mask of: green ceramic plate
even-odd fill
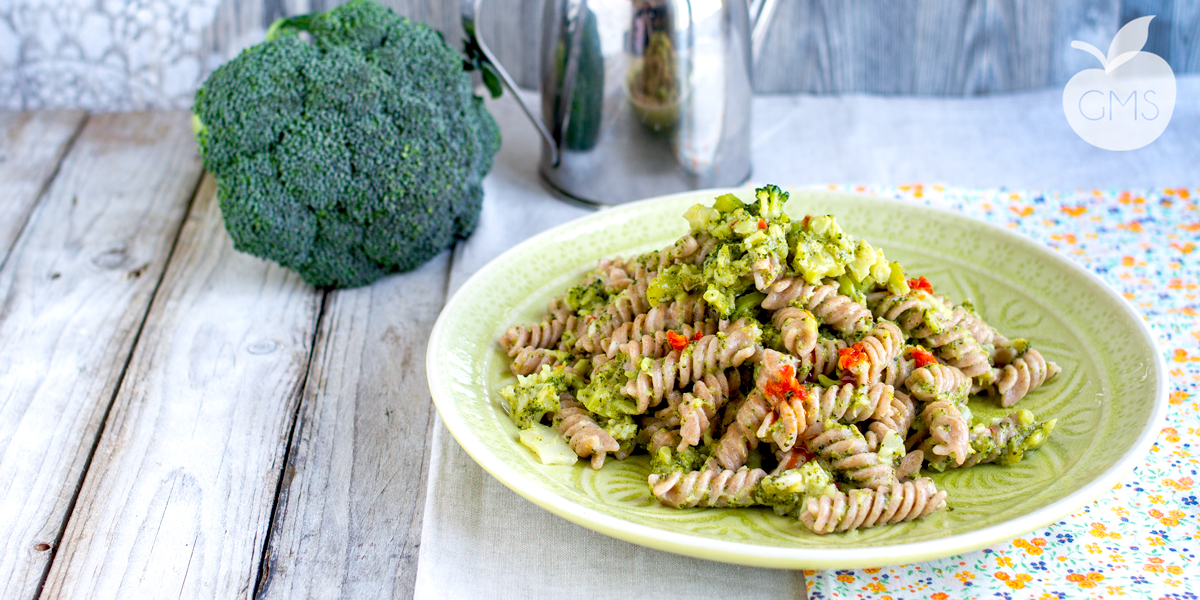
[[[719,561],[779,568],[843,568],[881,566],[945,557],[1004,541],[1067,516],[1118,482],[1149,448],[1165,414],[1167,387],[1165,363],[1140,315],[1097,277],[1050,250],[1023,237],[952,212],[868,196],[796,190],[787,206],[790,215],[833,214],[848,233],[865,238],[905,265],[910,276],[923,275],[955,301],[970,299],[987,321],[1009,336],[1026,338],[1063,369],[1063,374],[1019,404],[1042,418],[1059,419],[1047,444],[1014,467],[987,465],[932,475],[938,486],[947,491],[950,509],[914,522],[826,536],[811,534],[799,522],[764,509],[670,509],[657,504],[647,490],[648,461],[643,457],[608,462],[595,472],[582,460],[572,467],[542,465],[517,439],[517,429],[501,408],[497,390],[513,380],[496,340],[510,324],[540,321],[549,299],[564,292],[601,257],[630,254],[665,246],[687,231],[683,211],[728,190],[710,190],[658,198],[606,210],[543,233],[500,256],[470,279],[446,306],[433,330],[427,360],[431,394],[449,431],[482,467],[517,493],[553,513],[598,532],[652,548]],[[984,397],[971,402],[975,415],[985,418],[1006,413]],[[747,199],[750,190],[732,190]]]

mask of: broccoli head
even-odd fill
[[[204,166],[216,176],[221,211],[236,248],[294,269],[315,286],[352,287],[367,284],[388,273],[412,270],[475,229],[482,203],[482,181],[500,144],[498,127],[473,91],[461,56],[447,45],[437,31],[399,16],[374,2],[355,1],[321,13],[284,19],[273,25],[265,40],[217,69],[196,93],[193,118]]]

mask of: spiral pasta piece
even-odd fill
[[[563,357],[564,353],[560,351],[550,350],[543,348],[525,347],[515,356],[510,364],[511,371],[516,375],[529,375],[538,371],[545,365],[554,366],[560,363]]]
[[[876,451],[883,439],[890,432],[895,432],[901,439],[905,438],[916,417],[916,408],[912,399],[906,394],[899,390],[894,390],[891,403],[892,407],[890,414],[883,418],[871,422],[868,426],[868,431],[863,434],[871,450]]]
[[[1061,368],[1053,362],[1049,362],[1035,349],[1029,349],[1023,354],[999,370],[995,383],[995,390],[1000,396],[1000,403],[1002,407],[1008,408],[1014,405],[1026,395],[1040,386],[1061,372]]]
[[[737,410],[734,419],[715,446],[712,455],[720,465],[726,469],[736,469],[744,465],[751,449],[757,448],[758,439],[754,434],[771,408],[769,403],[757,389],[750,392]]]
[[[860,351],[865,359],[848,369],[854,378],[854,382],[861,385],[882,381],[884,369],[893,363],[904,348],[906,337],[899,327],[893,322],[881,319],[866,337],[853,346]]]
[[[864,437],[855,427],[829,422],[822,433],[807,442],[808,449],[829,461],[834,470],[840,472],[859,487],[875,489],[893,485],[896,481],[895,469],[892,465],[881,460],[878,454],[870,450]]]
[[[915,289],[906,294],[897,294],[887,291],[874,292],[867,295],[867,303],[875,317],[889,320],[898,324],[904,332],[913,337],[923,338],[943,332],[942,321],[950,317],[946,308],[936,297],[924,291]]]
[[[756,326],[746,325],[739,321],[717,335],[705,336],[680,351],[673,351],[665,357],[653,360],[643,359],[640,365],[634,365],[639,373],[620,390],[623,394],[637,399],[639,414],[664,397],[665,393],[681,388],[709,373],[714,373],[739,366],[758,352],[757,338],[759,334]]]
[[[607,453],[616,453],[620,448],[620,444],[594,420],[589,412],[569,394],[561,394],[560,399],[560,409],[555,417],[554,422],[558,430],[563,434],[571,447],[581,459],[591,457],[591,465],[593,469],[600,469],[605,461]]]
[[[657,273],[673,264],[681,263],[697,265],[703,263],[708,253],[720,242],[707,233],[694,234],[690,233],[680,238],[670,246],[662,250],[648,252],[634,259],[648,271]]]
[[[613,358],[618,352],[625,351],[634,361],[644,356],[652,358],[661,358],[673,350],[667,330],[648,331],[630,339],[629,334],[637,333],[638,321],[644,322],[645,315],[640,315],[632,322],[623,324],[613,332],[612,336],[601,342],[601,347],[608,358]],[[716,321],[704,321],[693,325],[683,324],[679,327],[677,333],[683,337],[690,340],[698,333],[702,335],[712,335],[718,330]]]
[[[990,353],[986,352],[975,339],[966,327],[952,321],[945,323],[943,332],[922,339],[931,349],[936,351],[939,357],[951,365],[957,368],[969,377],[976,378],[984,377],[990,382],[991,374]]]
[[[680,441],[677,449],[681,451],[686,447],[699,445],[703,434],[712,431],[715,417],[719,411],[723,409],[729,397],[731,387],[736,390],[737,371],[732,369],[734,383],[724,373],[706,374],[702,380],[695,383],[693,393],[684,394],[678,409],[680,421]]]
[[[517,356],[524,348],[553,348],[559,341],[564,331],[571,330],[576,327],[576,318],[573,312],[562,300],[557,298],[550,301],[548,307],[550,315],[547,319],[535,324],[520,326],[510,326],[499,340],[500,345],[510,357]]]
[[[632,339],[638,335],[681,328],[685,324],[694,326],[712,318],[707,304],[699,294],[693,294],[682,299],[664,303],[638,314],[623,310],[619,306],[621,295],[598,315],[579,320],[580,326],[576,348],[592,353],[602,352],[605,348],[603,341],[612,338],[623,325],[630,324],[625,333],[626,339]],[[629,307],[633,307],[633,297],[645,302],[645,290],[641,286],[649,279],[640,279],[636,288],[631,287],[624,292]],[[648,308],[648,304],[638,304],[637,308]],[[640,289],[640,292],[630,293],[630,289]]]
[[[905,381],[905,385],[911,394],[919,400],[927,402],[940,398],[951,397],[959,398],[967,396],[970,386],[970,380],[962,371],[952,366],[935,363],[914,370]]]
[[[782,275],[786,270],[785,265],[779,256],[773,254],[769,254],[754,261],[751,265],[751,274],[754,280],[755,288],[760,291],[764,291]]]
[[[906,346],[895,359],[885,367],[880,379],[881,382],[895,387],[899,387],[903,386],[905,381],[916,367],[915,360],[910,356],[908,356],[906,350],[913,346]]]
[[[768,288],[768,295],[762,302],[762,308],[769,310],[776,310],[789,306],[798,306],[808,310],[825,324],[844,334],[854,333],[866,330],[871,325],[872,317],[871,312],[848,297],[837,293],[837,288],[832,285],[808,286],[801,277],[786,277],[778,280]]]
[[[971,453],[968,424],[955,403],[948,399],[939,399],[926,405],[919,417],[928,436],[922,443],[921,449],[925,451],[925,455],[932,460],[937,457],[945,457],[953,459],[956,465],[961,465],[966,461]]]
[[[823,431],[827,420],[854,423],[873,419],[877,420],[890,418],[895,389],[884,384],[874,384],[867,386],[845,384],[826,388],[815,385],[807,388],[804,393],[782,398],[773,398],[770,412],[764,416],[755,433],[759,439],[772,441],[782,450],[789,450],[798,443],[818,435]]]
[[[911,480],[914,476],[918,474],[924,461],[924,454],[923,450],[917,449],[908,453],[900,459],[895,472],[897,481],[902,481]]]
[[[811,312],[802,308],[788,306],[775,311],[772,317],[772,323],[779,331],[784,345],[791,354],[798,356],[812,354],[817,344],[819,323]]]
[[[813,533],[823,534],[846,531],[902,522],[926,516],[945,507],[945,492],[938,490],[928,477],[873,490],[857,489],[844,493],[839,492],[834,495],[809,498],[800,519]]]
[[[843,340],[823,337],[819,337],[817,343],[814,347],[812,352],[801,356],[801,363],[805,370],[810,376],[823,375],[829,376],[835,374],[840,351],[849,345]]]
[[[711,465],[702,470],[685,473],[676,472],[666,476],[651,474],[648,480],[653,495],[663,504],[674,508],[711,507],[742,507],[754,505],[753,493],[758,483],[767,474],[761,469],[749,469],[744,466],[736,470],[718,469]]]
[[[964,468],[980,464],[998,462],[1005,465],[1014,464],[1022,460],[1026,452],[1041,447],[1056,424],[1057,418],[1044,422],[1037,422],[1031,412],[1024,410],[991,420],[987,423],[979,423],[972,427],[969,436],[972,453],[970,457],[959,466],[941,458],[930,461],[930,466],[939,470],[956,466]]]

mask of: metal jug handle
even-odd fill
[[[524,112],[544,139],[551,153],[550,162],[556,167],[559,163],[561,141],[569,121],[569,110],[564,111],[563,123],[556,123],[555,136],[516,90],[517,86],[506,70],[501,65],[483,39],[477,33],[476,23],[482,0],[461,0],[462,22],[466,35],[474,39],[482,53],[498,74],[503,84],[516,99]],[[568,108],[572,100],[578,64],[578,44],[574,43],[576,39],[575,30],[579,19],[573,19],[570,35],[570,45],[564,81],[564,99]]]

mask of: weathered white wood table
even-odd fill
[[[0,599],[60,598],[407,597],[414,591],[435,416],[425,380],[425,340],[448,293],[495,255],[519,241],[580,212],[554,203],[536,182],[536,138],[510,99],[489,102],[506,138],[485,186],[487,199],[479,234],[416,271],[350,291],[315,290],[286,269],[234,251],[221,219],[213,179],[202,172],[186,112],[96,115],[68,111],[0,112],[0,519]],[[775,97],[756,100],[754,180],[796,185],[834,181],[890,184],[924,180],[954,184],[1047,187],[1197,185],[1200,115],[1194,103],[1177,108],[1172,131],[1141,153],[1106,153],[1072,138],[1050,91],[982,100]],[[1180,80],[1180,100],[1200,93],[1200,77]]]

